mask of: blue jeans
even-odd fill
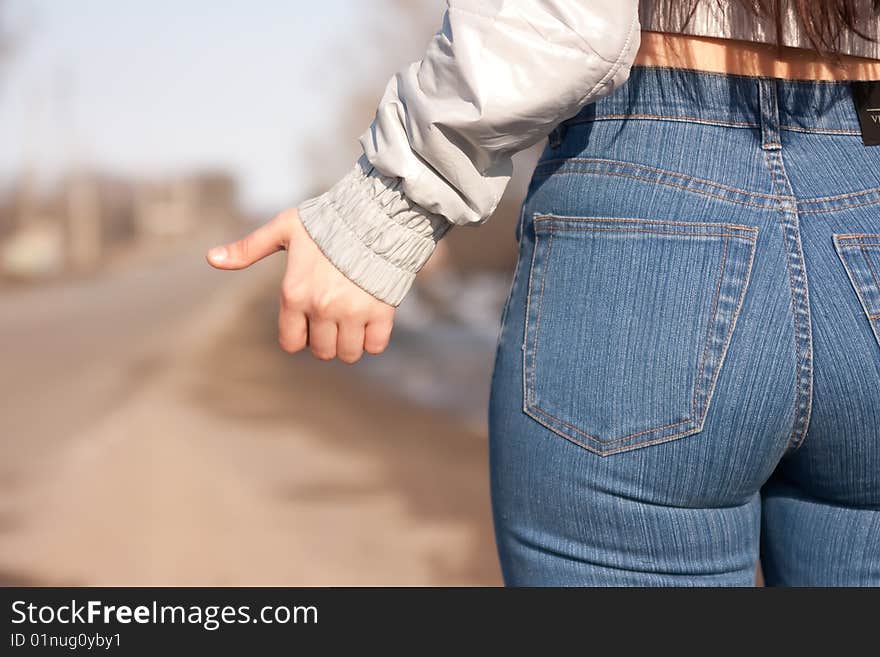
[[[508,585],[750,586],[759,558],[767,585],[880,585],[880,149],[863,146],[849,83],[784,80],[636,66],[628,83],[555,129],[535,171],[516,232],[520,253],[498,340],[490,403],[490,463],[495,532],[505,581]]]

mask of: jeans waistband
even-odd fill
[[[614,92],[585,107],[576,117],[566,121],[564,125],[597,119],[632,118],[687,120],[737,127],[761,128],[764,148],[779,148],[779,130],[794,130],[802,132],[861,134],[849,81],[796,80],[711,72],[669,67],[633,66],[628,81]]]

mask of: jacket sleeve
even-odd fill
[[[307,232],[338,269],[372,295],[394,306],[400,303],[439,240],[451,226],[481,223],[494,212],[512,175],[512,155],[544,139],[560,122],[576,115],[583,106],[614,90],[626,81],[641,40],[637,0],[448,0],[441,30],[434,35],[422,60],[406,67],[389,81],[372,124],[360,138],[363,154],[352,169],[326,193],[301,203],[300,215]]]

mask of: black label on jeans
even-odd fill
[[[851,81],[851,86],[855,107],[860,123],[863,142],[866,146],[880,145],[880,81]]]

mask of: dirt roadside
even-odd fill
[[[289,357],[275,345],[275,294],[278,272],[270,267],[239,277],[197,315],[170,347],[131,375],[138,377],[137,393],[76,436],[62,453],[52,455],[40,476],[10,498],[0,514],[11,519],[0,531],[0,581],[22,584],[139,585],[491,585],[500,583],[489,508],[486,439],[445,418],[401,402],[355,375],[357,370],[339,363],[319,363],[306,354]]]

